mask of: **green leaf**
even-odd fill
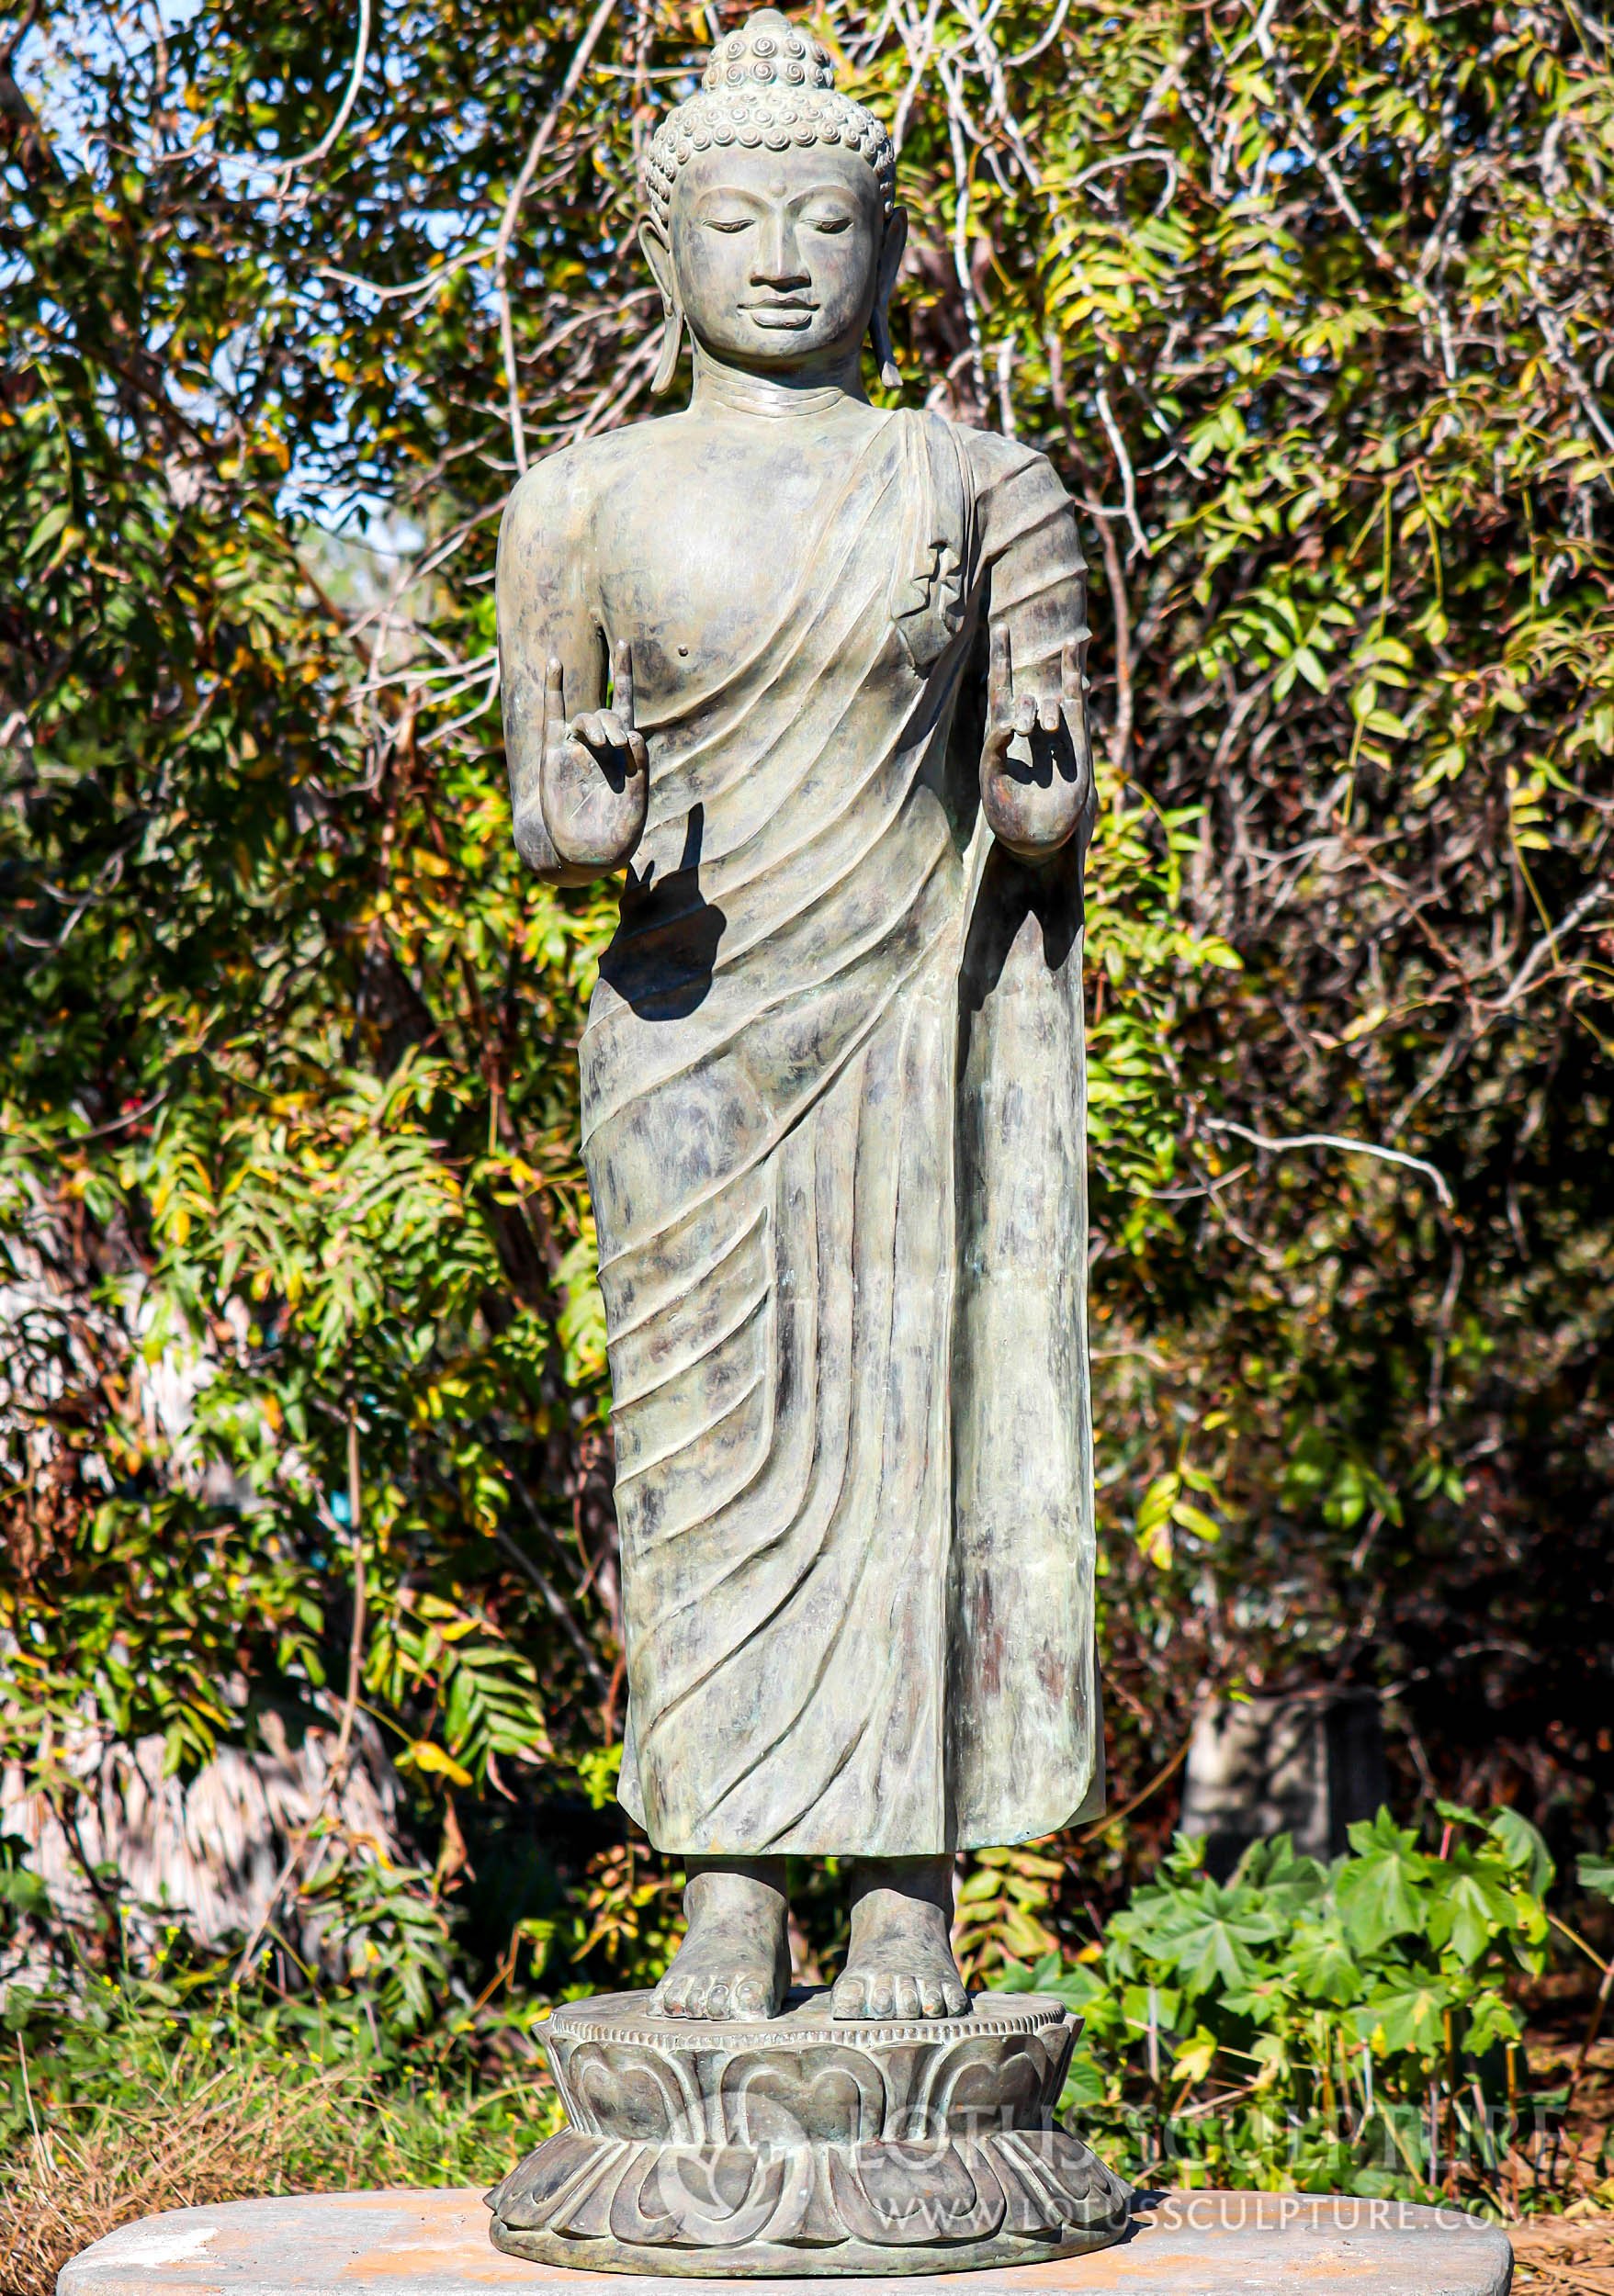
[[[1416,1836],[1396,1827],[1387,1811],[1382,1811],[1372,1820],[1355,1823],[1348,1829],[1352,1854],[1341,1863],[1335,1883],[1336,1897],[1349,1940],[1358,1952],[1373,1953],[1393,1938],[1424,1930],[1429,1909],[1428,1885],[1434,1863],[1416,1848]]]
[[[1310,1998],[1345,2007],[1360,1998],[1362,1989],[1362,1972],[1338,1921],[1303,1925],[1295,1931],[1288,1959],[1297,1981]]]
[[[1378,2051],[1399,2051],[1428,2056],[1444,2046],[1444,2013],[1451,2005],[1452,1996],[1434,1979],[1416,1979],[1399,1987],[1378,1991],[1354,2013],[1356,2029]]]
[[[1462,1962],[1471,1964],[1478,1960],[1495,1937],[1510,1930],[1518,1924],[1514,1901],[1507,1890],[1475,1866],[1464,1871],[1454,1860],[1450,1875],[1435,1893],[1428,1924],[1430,1940],[1438,1948],[1449,1942]]]
[[[1553,1863],[1541,1832],[1517,1811],[1505,1806],[1494,1812],[1487,1821],[1487,1829],[1500,1847],[1509,1869],[1524,1877],[1527,1887],[1536,1896],[1543,1896],[1551,1886],[1554,1876]]]
[[[1577,1862],[1576,1872],[1580,1885],[1614,1900],[1614,1854],[1608,1856],[1584,1855]]]

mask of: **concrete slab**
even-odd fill
[[[726,2296],[731,2279],[655,2280],[533,2264],[498,2253],[489,2245],[487,2211],[477,2189],[384,2191],[265,2199],[168,2212],[118,2230],[67,2264],[59,2279],[59,2296],[476,2296],[479,2290],[580,2290],[589,2296],[643,2296],[658,2286],[672,2296]],[[974,2271],[965,2280],[938,2275],[933,2284],[949,2296],[1298,2296],[1336,2290],[1343,2296],[1504,2296],[1511,2282],[1512,2254],[1504,2234],[1460,2212],[1393,2202],[1236,2193],[1146,2195],[1123,2244],[1090,2257]],[[925,2277],[841,2282],[885,2296],[920,2296],[933,2282]],[[771,2280],[779,2296],[827,2296],[822,2279]]]

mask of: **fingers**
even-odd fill
[[[996,723],[1008,715],[1012,696],[1012,670],[1010,632],[1006,621],[991,625],[989,636],[988,712],[989,723]]]
[[[648,748],[644,737],[636,729],[634,683],[630,644],[622,640],[611,649],[612,707],[581,713],[569,723],[565,711],[563,663],[559,656],[551,656],[547,664],[543,708],[547,740],[578,740],[597,754],[613,748],[625,752],[634,771],[643,771],[648,764]]]
[[[581,714],[572,721],[571,733],[595,750],[612,748],[626,748],[633,737],[633,728],[614,707]]]
[[[635,724],[635,700],[630,643],[625,639],[615,646],[612,652],[613,710],[626,728],[632,729]]]
[[[1015,738],[1030,736],[1038,724],[1038,703],[1034,696],[1028,694],[990,711],[983,746],[986,755],[1000,764]]]
[[[1072,705],[1080,703],[1083,689],[1080,640],[1071,640],[1062,647],[1059,658],[1059,690],[1040,696],[1014,695],[1010,630],[1007,622],[993,623],[989,633],[988,711],[988,738],[995,738],[1000,728],[1007,729],[1007,738],[1030,736],[1034,730],[1052,737],[1073,728],[1076,721]]]
[[[604,733],[606,745],[625,753],[632,771],[642,771],[648,764],[648,748],[645,738],[633,726],[631,720],[618,707],[598,712],[598,722]]]
[[[614,752],[624,754],[633,773],[642,773],[648,769],[649,756],[646,738],[615,708],[581,713],[564,728],[565,737],[583,744],[599,761]]]

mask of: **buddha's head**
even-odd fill
[[[670,387],[684,321],[701,347],[722,364],[781,377],[855,371],[862,343],[873,325],[876,354],[893,381],[884,313],[906,237],[906,217],[895,199],[895,152],[885,128],[860,105],[835,90],[830,58],[819,43],[778,11],[763,7],[718,42],[698,94],[669,113],[650,144],[642,174],[648,214],[641,239],[663,297],[668,324],[656,389]]]

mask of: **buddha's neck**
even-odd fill
[[[694,345],[692,411],[709,415],[739,414],[778,420],[819,416],[850,403],[866,406],[858,355],[830,365],[792,372],[762,374],[720,362],[698,344]]]

